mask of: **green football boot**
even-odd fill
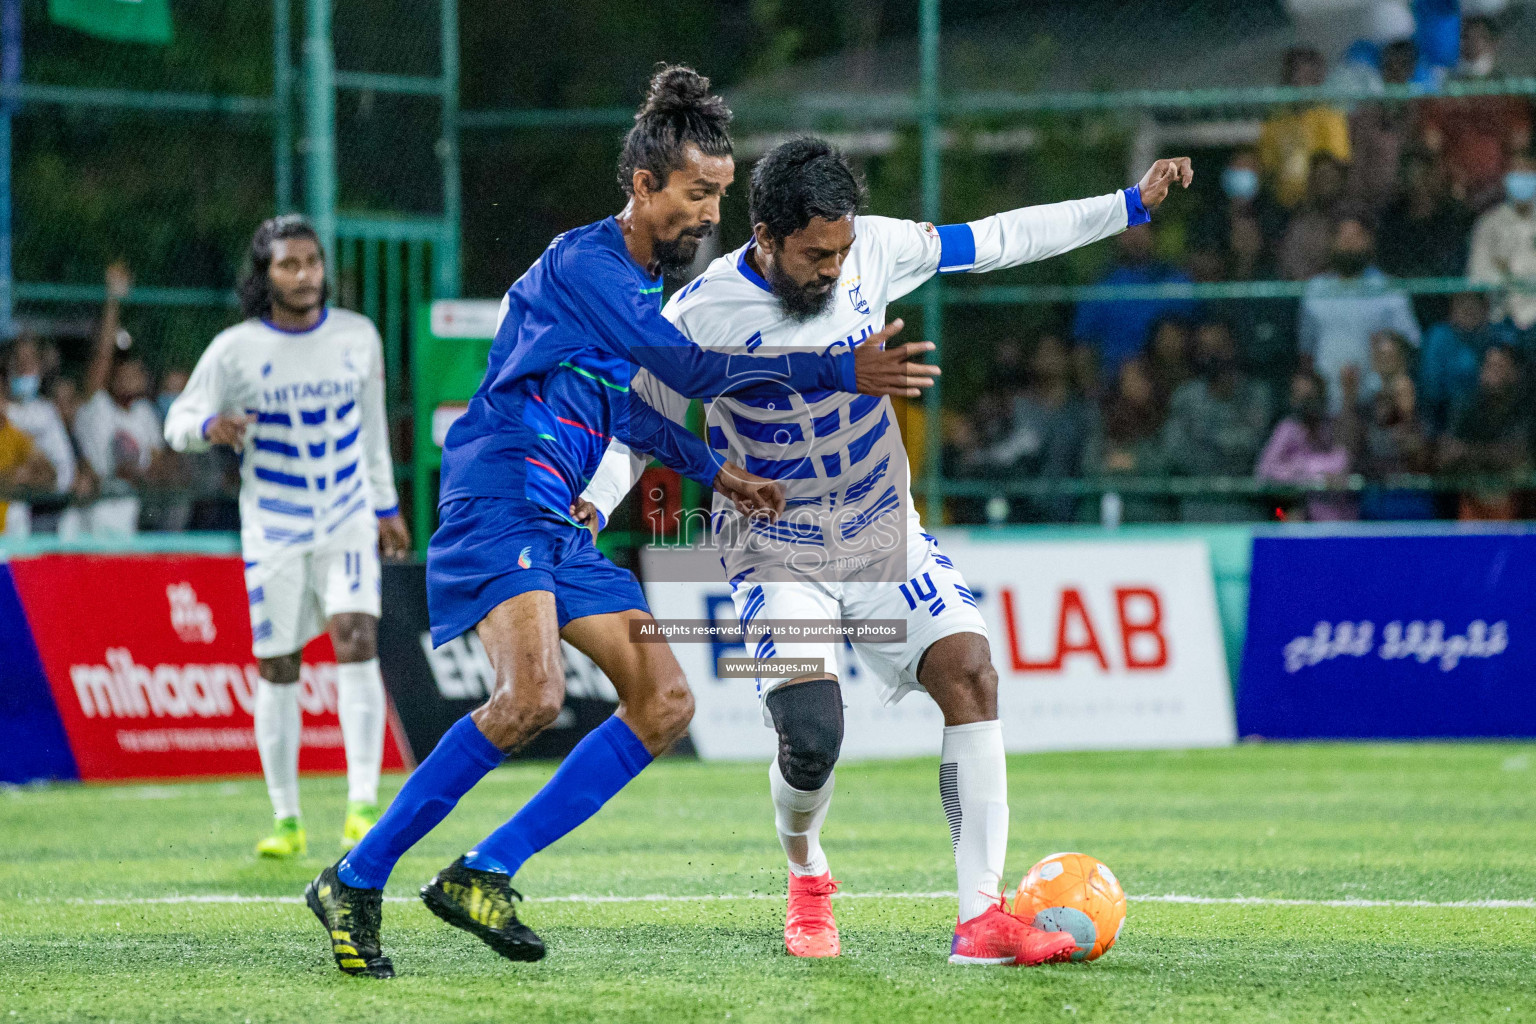
[[[380,943],[383,889],[350,888],[338,878],[337,865],[331,865],[310,882],[305,891],[305,902],[326,930],[332,954],[339,969],[347,974],[382,979],[395,977],[391,960],[382,954]]]
[[[544,957],[546,950],[543,942],[531,929],[517,920],[514,902],[524,899],[510,884],[510,877],[503,873],[478,870],[464,866],[462,857],[441,871],[421,891],[421,898],[431,912],[447,923],[474,935],[506,959],[517,961],[537,961]]]
[[[276,822],[273,834],[261,840],[256,846],[257,857],[275,859],[290,859],[304,855],[307,851],[306,834],[301,821],[297,816],[280,819]]]
[[[341,846],[343,852],[350,851],[377,822],[381,813],[379,806],[374,803],[366,803],[358,801],[349,801],[343,831]]]

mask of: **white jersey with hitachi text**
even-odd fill
[[[219,414],[250,415],[241,455],[241,544],[247,563],[323,547],[335,536],[377,528],[374,518],[399,512],[385,418],[382,349],[377,329],[367,317],[342,309],[327,309],[318,326],[303,332],[288,332],[259,319],[249,319],[218,334],[199,360],[185,389],[168,410],[165,438],[177,451],[201,451],[210,446],[204,431]]]

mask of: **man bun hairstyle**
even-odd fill
[[[625,137],[618,169],[619,184],[626,195],[633,194],[633,174],[638,170],[647,171],[664,188],[671,173],[683,167],[685,146],[693,144],[706,156],[729,156],[733,152],[729,129],[732,114],[724,100],[711,92],[708,78],[685,66],[667,65],[659,68],[651,78],[646,97],[635,115],[635,123]]]
[[[857,213],[865,199],[864,187],[842,153],[824,139],[812,136],[802,136],[783,143],[762,157],[753,168],[750,183],[749,211],[752,224],[764,223],[773,239],[781,240],[808,225],[813,218],[836,220]]]
[[[318,235],[312,225],[300,214],[289,214],[267,219],[259,226],[252,239],[247,255],[245,272],[238,283],[237,290],[242,313],[247,318],[265,318],[271,315],[272,297],[268,274],[273,256],[273,245],[276,241],[297,238],[307,238],[314,241],[323,262],[325,254]],[[322,284],[320,302],[323,307],[327,303],[329,292],[329,275]]]

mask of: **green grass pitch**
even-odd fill
[[[520,765],[495,772],[399,867],[389,889],[384,940],[400,975],[390,983],[348,978],[335,971],[317,924],[297,899],[305,881],[334,856],[344,803],[341,779],[306,778],[303,791],[312,853],[301,863],[258,863],[249,852],[268,820],[260,782],[30,788],[0,791],[0,1024],[54,1021],[378,1022],[485,1021],[1069,1021],[1536,1021],[1536,1012],[1536,746],[1484,745],[1248,746],[1220,751],[1019,756],[1011,759],[1010,883],[1045,853],[1074,848],[1106,860],[1133,897],[1121,943],[1099,962],[1029,969],[952,967],[945,961],[955,904],[923,895],[955,886],[933,760],[843,765],[825,840],[834,871],[850,894],[902,894],[837,900],[845,953],[838,961],[795,962],[781,952],[783,874],[762,766],[666,761],[654,766],[581,830],[530,862],[516,883],[532,899],[523,914],[552,947],[542,964],[511,964],[430,916],[413,897],[419,884],[511,813],[547,777],[550,765]],[[596,901],[552,897],[722,896],[710,900]],[[252,897],[248,902],[167,901],[167,897]],[[1174,894],[1229,902],[1136,900]]]

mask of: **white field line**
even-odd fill
[[[1129,902],[1204,905],[1357,908],[1501,909],[1536,909],[1536,899],[1491,899],[1455,901],[1346,899],[1296,899],[1253,897],[1211,897],[1175,894],[1128,896]],[[625,896],[579,894],[529,898],[528,903],[624,904],[641,903],[686,903],[761,900],[782,901],[785,896],[775,893],[680,895],[654,894]],[[258,896],[223,894],[195,894],[136,898],[69,899],[68,903],[105,906],[205,904],[303,904],[302,898],[295,896]],[[954,892],[845,892],[836,895],[841,899],[930,900],[955,898]],[[386,903],[415,903],[414,897],[386,897]]]

